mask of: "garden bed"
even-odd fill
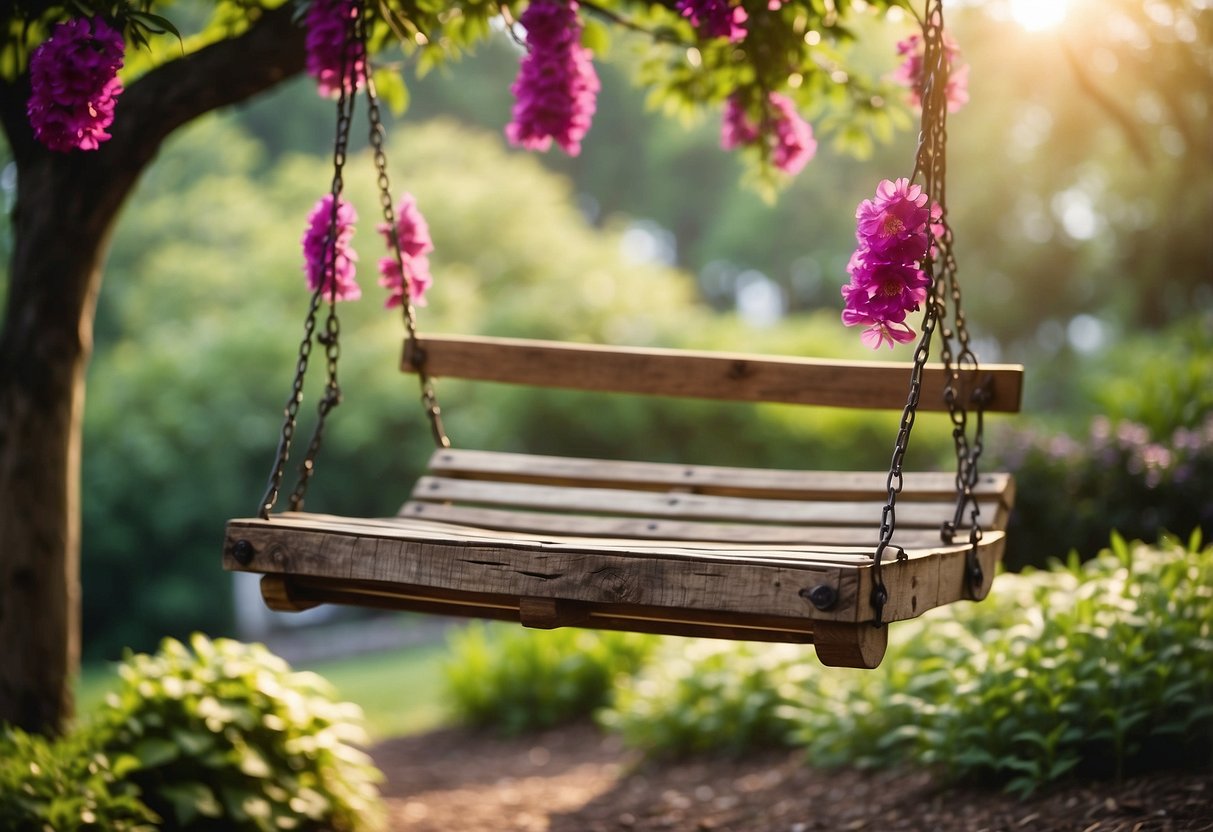
[[[384,742],[372,750],[376,763],[384,770],[392,828],[423,832],[488,832],[546,830],[553,832],[610,832],[632,830],[804,832],[811,830],[929,830],[933,832],[978,832],[985,829],[1084,832],[1195,832],[1213,829],[1213,767],[1203,773],[1160,773],[1115,784],[1075,782],[1023,799],[992,790],[943,787],[925,770],[866,772],[850,769],[818,770],[807,765],[802,752],[770,751],[741,758],[697,757],[674,763],[651,764],[586,723],[506,740],[486,730],[448,729]]]

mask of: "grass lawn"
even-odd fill
[[[341,699],[355,702],[364,709],[368,729],[375,740],[425,731],[443,724],[449,717],[445,704],[441,667],[449,652],[444,644],[435,644],[314,663],[294,665],[294,669],[315,671],[329,680],[336,688]],[[102,703],[105,695],[117,685],[116,664],[86,666],[82,671],[76,690],[78,711],[85,714]]]

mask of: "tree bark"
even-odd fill
[[[0,720],[42,733],[60,732],[72,712],[71,684],[79,661],[80,461],[85,369],[91,353],[93,320],[105,246],[119,209],[163,141],[174,129],[213,109],[243,100],[303,69],[303,32],[291,23],[291,4],[260,14],[247,31],[155,69],[131,85],[119,100],[111,140],[94,152],[52,153],[36,144],[23,113],[29,90],[27,79],[0,85],[0,113],[18,170],[8,297],[0,342]]]

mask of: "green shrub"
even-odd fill
[[[1038,433],[1029,429],[1010,435],[1001,448],[999,464],[1014,472],[1017,483],[1016,505],[1009,528],[1006,564],[1013,571],[1027,565],[1043,566],[1047,559],[1076,549],[1083,558],[1094,556],[1115,531],[1127,538],[1154,542],[1161,530],[1185,537],[1197,528],[1213,528],[1213,446],[1213,413],[1198,428],[1178,428],[1166,440],[1154,441],[1145,426],[1125,421],[1113,423],[1102,417],[1093,420],[1088,437],[1080,441],[1063,434]]]
[[[655,753],[670,754],[721,750],[739,754],[755,748],[789,744],[795,726],[783,710],[810,670],[804,661],[811,649],[795,645],[762,645],[706,640],[672,641],[635,677],[621,679],[612,705],[598,715],[601,724],[621,733],[627,742]]]
[[[454,713],[465,723],[495,726],[508,735],[548,726],[589,714],[604,704],[617,677],[635,672],[657,644],[656,636],[564,628],[546,631],[472,623],[451,637],[451,659],[443,670]]]
[[[189,647],[167,638],[156,655],[129,655],[120,668],[121,688],[109,697],[95,727],[104,753],[124,766],[124,779],[138,787],[143,800],[164,819],[166,828],[196,830],[367,830],[381,827],[382,809],[374,783],[382,777],[366,755],[354,745],[365,741],[358,706],[335,702],[331,688],[316,674],[291,672],[286,663],[261,646],[194,636]]]
[[[838,684],[816,675],[792,711],[801,725],[797,735],[814,761],[889,764],[908,760],[935,765],[955,777],[998,783],[1023,794],[1071,773],[1102,777],[1177,765],[1205,766],[1213,753],[1213,548],[1187,551],[1172,541],[1158,546],[1127,545],[1117,538],[1112,549],[1081,565],[1076,558],[1052,570],[1000,576],[989,599],[977,605],[953,605],[892,629],[898,636],[880,670],[860,685]]]
[[[716,642],[673,645],[632,680],[624,680],[602,722],[650,752],[745,750],[764,744],[789,743],[804,747],[812,764],[872,767],[907,763],[932,765],[951,777],[997,784],[1023,794],[1070,774],[1104,777],[1179,765],[1202,767],[1213,762],[1213,546],[1200,551],[1198,534],[1187,551],[1171,539],[1153,547],[1114,539],[1112,548],[1083,564],[1076,557],[1049,570],[1000,575],[989,598],[978,604],[953,604],[891,628],[888,654],[878,670],[821,669],[808,648]]]
[[[88,736],[79,732],[53,742],[10,726],[0,736],[0,828],[9,832],[86,832],[149,832],[155,829],[156,816],[139,800],[134,786],[123,782],[123,775],[137,762],[128,755],[111,758],[92,747]]]

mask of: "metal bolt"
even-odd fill
[[[821,584],[809,589],[802,589],[799,594],[805,598],[817,608],[822,611],[826,611],[835,606],[838,600],[838,591],[834,586],[826,584]]]
[[[235,542],[232,548],[232,556],[241,565],[246,566],[250,564],[254,558],[255,552],[253,544],[249,541],[245,539],[240,539]]]

